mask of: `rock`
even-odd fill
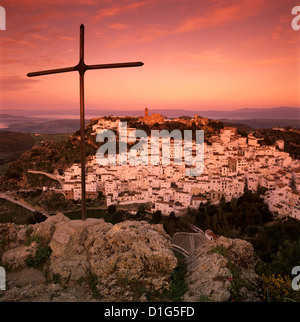
[[[148,301],[147,298],[146,293],[143,293],[139,299],[139,302],[147,302]]]
[[[101,238],[95,239],[89,250],[89,255],[92,272],[99,276],[100,283],[105,287],[108,280],[111,284],[111,279],[116,280],[118,284],[123,286],[129,284],[138,282],[139,284],[147,289],[161,291],[169,286],[169,278],[172,271],[177,266],[177,260],[173,254],[170,239],[160,225],[151,225],[146,222],[125,221],[114,226]]]
[[[231,293],[232,283],[235,282],[234,286],[238,295],[238,300],[243,301],[260,301],[260,279],[254,270],[255,266],[254,251],[252,245],[246,241],[238,239],[234,239],[226,238],[221,236],[217,240],[206,243],[200,246],[188,260],[188,273],[186,278],[189,288],[184,297],[184,301],[198,301],[202,299],[219,302],[227,301],[231,299],[232,295]],[[235,281],[238,277],[239,283]],[[234,268],[234,272],[230,271]]]
[[[92,219],[88,219],[85,221],[78,220],[70,221],[72,220],[66,221],[64,220],[57,224],[55,231],[49,244],[52,251],[50,261],[50,271],[61,276],[61,277],[70,279],[74,281],[86,276],[87,273],[90,269],[90,264],[88,258],[88,250],[85,245],[85,241],[89,234],[87,230],[89,226],[108,226],[102,220]],[[96,228],[94,228],[93,233],[90,234],[90,238],[100,238]],[[108,227],[112,227],[109,223]]]
[[[152,225],[146,222],[127,221],[114,225],[107,223],[102,219],[70,220],[62,214],[57,214],[38,224],[19,227],[15,225],[0,225],[0,231],[5,232],[8,241],[2,251],[2,262],[13,269],[6,275],[11,276],[8,290],[1,299],[5,301],[9,300],[16,301],[30,300],[49,301],[61,299],[65,301],[75,301],[83,298],[90,301],[93,299],[93,294],[100,295],[102,301],[129,301],[138,300],[141,296],[140,290],[159,291],[169,288],[171,272],[177,266],[177,260],[173,253],[170,238],[165,232],[162,225]],[[24,279],[24,271],[29,270],[26,266],[26,259],[30,254],[33,258],[41,243],[51,248],[50,258],[43,268],[43,278],[39,275],[39,281],[33,280],[25,285],[19,281]],[[73,291],[78,288],[80,283],[82,291],[77,292]],[[86,296],[82,296],[83,289],[87,292]],[[88,292],[83,285],[89,285]],[[60,280],[60,285],[53,282]],[[21,288],[16,288],[18,282]],[[61,286],[63,284],[67,291]]]
[[[44,221],[40,223],[33,225],[32,224],[33,233],[34,235],[38,235],[43,237],[44,241],[48,244],[53,235],[56,228],[56,226],[59,222],[61,224],[65,222],[70,222],[71,220],[67,217],[62,214],[63,213],[59,213],[55,215],[48,218]]]
[[[14,270],[26,267],[26,260],[30,255],[34,257],[36,251],[37,245],[36,243],[32,243],[29,247],[23,245],[21,246],[15,247],[4,252],[2,255],[1,261],[4,266],[9,267],[9,268]]]
[[[62,214],[57,214],[40,223],[26,226],[11,224],[0,224],[1,243],[0,248],[0,263],[10,269],[7,273],[7,291],[0,291],[0,301],[92,301],[99,300],[108,302],[117,301],[147,301],[147,292],[169,290],[172,270],[177,266],[177,260],[173,253],[171,241],[161,225],[152,225],[144,221],[125,221],[114,225],[107,223],[102,219],[70,220]],[[253,248],[247,241],[220,237],[216,240],[202,244],[187,261],[188,272],[186,278],[188,290],[184,296],[184,301],[210,300],[219,302],[232,300],[232,288],[235,287],[235,293],[241,301],[260,301],[260,280],[255,271],[255,258]],[[26,267],[26,260],[29,255],[35,256],[41,245],[51,249],[44,266],[40,269]],[[240,286],[236,281],[244,281]]]
[[[238,239],[232,239],[221,236],[215,242],[215,247],[221,246],[226,248],[226,256],[237,264],[238,266],[249,269],[254,269],[255,265],[254,254],[254,250],[252,244],[244,240]]]

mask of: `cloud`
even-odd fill
[[[224,25],[232,23],[246,18],[255,16],[268,7],[270,7],[271,3],[266,5],[266,1],[260,0],[235,0],[233,1],[225,1],[227,2],[221,1],[213,2],[206,12],[199,15],[199,13],[190,16],[181,22],[180,26],[173,32],[177,33],[182,33],[195,31]]]
[[[49,41],[49,37],[41,35],[42,34],[32,34],[31,36],[33,39],[38,40]]]
[[[128,28],[129,26],[125,24],[121,23],[112,23],[114,24],[110,24],[108,27],[112,29],[118,30],[122,30]]]
[[[139,1],[124,5],[115,5],[111,7],[102,9],[97,12],[93,19],[95,20],[99,20],[104,18],[114,16],[119,14],[122,13],[139,9],[139,8],[144,7],[148,5],[153,3],[153,1],[147,0],[145,1]]]
[[[182,5],[180,10],[169,10],[171,4],[162,4],[156,1],[145,1],[135,2],[125,5],[113,6],[98,11],[94,19],[102,19],[122,14],[119,19],[126,18],[126,13],[130,11],[139,9],[148,5],[152,4],[151,9],[154,18],[154,12],[163,11],[168,10],[168,19],[163,20],[162,18],[150,22],[146,19],[144,24],[140,25],[134,20],[129,26],[119,22],[118,21],[108,26],[112,29],[121,31],[127,27],[131,27],[130,34],[123,34],[113,40],[113,46],[117,46],[126,43],[151,42],[157,39],[165,37],[191,33],[197,31],[231,25],[236,22],[252,17],[262,17],[263,12],[270,8],[276,7],[279,5],[262,0],[218,0],[214,1],[203,0],[200,5],[197,1],[179,1]]]
[[[19,92],[22,90],[30,88],[33,84],[35,84],[40,81],[36,79],[34,79],[28,80],[30,79],[23,77],[25,78],[15,75],[13,76],[8,76],[0,79],[0,87],[1,91],[14,91]]]

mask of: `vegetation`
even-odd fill
[[[13,222],[17,224],[29,224],[33,223],[34,218],[34,214],[30,211],[18,205],[12,203],[4,199],[0,199],[0,223],[8,223]]]
[[[6,131],[0,131],[0,165],[17,160],[21,154],[31,149],[35,145],[40,145],[47,141],[53,143],[62,141],[66,139],[67,134],[37,134],[25,133]]]
[[[247,284],[243,278],[241,276],[241,272],[240,268],[235,265],[229,258],[227,253],[227,249],[223,246],[217,246],[213,248],[212,247],[211,251],[223,256],[223,257],[227,258],[228,264],[227,262],[227,266],[231,274],[231,276],[227,277],[221,276],[221,278],[225,278],[231,281],[230,287],[231,299],[231,300],[235,301],[239,301],[240,295],[240,291],[242,287],[246,287],[247,289]]]
[[[28,247],[32,242],[36,242],[38,245],[34,256],[30,255],[29,255],[25,261],[25,262],[28,267],[43,268],[44,264],[47,263],[51,254],[51,250],[50,246],[46,244],[44,240],[38,235],[37,234],[33,235],[32,234],[32,227],[30,227],[26,232],[26,238],[25,243]]]
[[[29,182],[32,175],[27,172],[28,169],[48,172],[53,173],[55,169],[62,171],[62,170],[75,163],[80,161],[80,140],[78,136],[74,135],[63,141],[54,141],[50,142],[48,141],[34,146],[28,151],[24,153],[16,160],[10,163],[6,171],[2,177],[0,183],[2,190],[8,190],[22,188],[27,185],[34,187],[41,186],[41,179],[49,182],[50,178],[37,178],[36,174],[33,182]],[[96,151],[96,147],[88,143],[86,145],[86,156],[95,155]],[[90,127],[88,127],[86,132],[90,131]]]
[[[300,138],[300,132],[299,130],[295,130],[289,127],[284,127],[284,131],[280,131],[271,129],[262,129],[258,130],[254,133],[256,137],[260,138],[264,138],[263,139],[260,143],[262,145],[273,145],[275,144],[277,140],[283,140],[284,142],[284,151],[290,154],[291,157],[296,159],[300,159],[300,150],[299,146]]]
[[[178,260],[178,263],[176,268],[172,271],[171,276],[171,283],[169,291],[166,293],[171,301],[177,302],[182,301],[183,295],[187,292],[188,286],[185,280],[185,278],[187,271],[187,264],[184,258],[180,253],[174,252]]]
[[[38,189],[34,191],[24,192],[19,192],[17,195],[31,204],[31,205],[39,207],[50,213],[64,212],[70,210],[74,210],[79,209],[74,202],[65,198],[65,197],[62,193],[58,193],[53,191],[42,191],[42,189]]]
[[[125,219],[126,219],[126,213],[124,210],[120,210],[116,211],[113,213],[109,213],[107,209],[87,209],[86,212],[86,217],[89,218],[103,218],[106,222],[114,224],[121,222]],[[63,212],[65,213],[63,214],[72,220],[78,219],[81,219],[81,211],[79,208],[79,210],[67,212]]]
[[[272,220],[273,216],[266,205],[260,197],[258,193],[253,193],[250,191],[246,191],[240,198],[231,200],[231,202],[225,202],[225,198],[221,199],[220,204],[217,206],[209,203],[200,205],[199,209],[194,211],[190,209],[189,214],[193,218],[194,224],[205,230],[209,229],[213,230],[216,234],[232,238],[244,237],[256,231],[257,227],[262,225]]]
[[[278,302],[300,302],[300,293],[291,289],[291,280],[290,276],[277,274],[276,275],[274,274],[267,276],[263,274],[262,277],[263,282],[265,286],[265,297],[267,301]]]
[[[49,246],[39,245],[36,251],[36,252],[35,256],[29,255],[25,262],[28,267],[42,268],[46,261],[47,262],[49,258],[51,253],[51,249]]]
[[[98,286],[98,280],[97,275],[89,271],[87,277],[87,282],[92,292],[93,298],[97,299],[101,299],[102,297],[99,291]]]
[[[174,253],[177,258],[178,262],[176,268],[172,271],[171,276],[171,282],[169,290],[165,290],[162,294],[155,292],[150,293],[147,297],[149,301],[164,301],[181,302],[185,293],[187,292],[188,288],[185,278],[187,271],[187,264],[183,255],[175,251]]]
[[[4,131],[0,131],[0,165],[16,160],[21,154],[27,151],[32,148],[35,142],[31,134],[27,133],[23,133]]]

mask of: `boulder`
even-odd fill
[[[10,289],[5,292],[4,300],[9,300],[11,291],[13,301],[18,299],[16,286],[19,272],[22,276],[22,270],[26,269],[26,259],[30,256],[34,258],[41,245],[50,248],[49,257],[42,268],[45,280],[35,281],[34,292],[30,294],[30,284],[24,286],[24,291],[27,299],[36,300],[40,294],[43,301],[49,292],[54,292],[49,283],[53,280],[59,280],[61,285],[73,291],[83,282],[92,286],[94,292],[101,295],[101,299],[105,301],[120,301],[145,300],[144,291],[162,291],[169,288],[171,273],[177,264],[177,260],[173,253],[170,238],[164,230],[162,225],[152,225],[144,221],[127,221],[114,225],[107,223],[102,219],[70,220],[62,214],[57,214],[40,223],[25,227],[12,224],[0,226],[0,230],[5,233],[6,242],[0,253],[2,263],[11,269],[8,277],[14,273],[14,282],[10,283]],[[91,293],[85,299],[92,299]],[[44,290],[43,295],[38,292]],[[66,293],[63,298],[67,298]]]
[[[261,301],[261,281],[259,277],[255,272],[255,256],[253,246],[246,241],[238,239],[232,239],[221,236],[217,239],[201,245],[188,260],[188,273],[186,279],[189,286],[188,290],[184,296],[184,301],[197,301],[206,300],[220,302],[232,300],[245,301]]]

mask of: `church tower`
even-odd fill
[[[146,106],[145,111],[145,117],[148,117],[148,108]]]

